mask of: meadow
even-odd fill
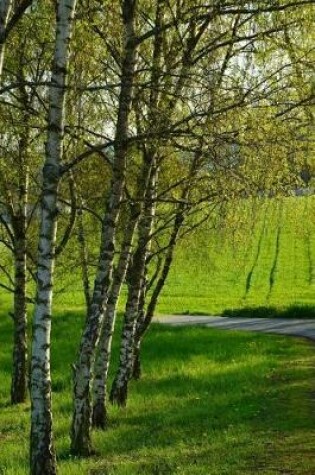
[[[179,242],[169,277],[160,298],[157,310],[158,314],[211,314],[216,315],[233,313],[260,316],[276,316],[280,314],[302,317],[315,317],[315,196],[307,197],[282,197],[271,199],[249,200],[247,199],[236,201],[219,212],[215,212],[212,219]],[[75,280],[70,278],[65,285],[63,268],[56,282],[57,287],[69,289],[56,297],[56,304],[59,309],[66,307],[80,311],[84,305],[81,283],[75,265],[74,270]],[[123,311],[126,292],[125,287],[120,303],[120,311]]]
[[[196,231],[182,242],[177,251],[175,261],[166,287],[161,297],[158,309],[158,313],[220,314],[246,308],[259,315],[259,308],[273,308],[271,315],[291,307],[302,308],[298,316],[302,316],[304,307],[306,317],[310,315],[314,316],[315,294],[315,197],[289,197],[251,202],[247,199],[227,209],[227,213],[220,221],[216,221],[214,230],[211,223]]]
[[[169,328],[154,324],[143,343],[143,378],[138,382],[132,382],[127,409],[110,408],[110,428],[106,432],[94,431],[93,438],[97,453],[90,459],[74,459],[69,453],[69,431],[72,407],[71,396],[72,374],[71,365],[74,361],[85,316],[82,298],[78,289],[70,287],[67,292],[58,296],[54,309],[52,337],[52,382],[55,435],[60,475],[248,475],[256,473],[267,475],[311,475],[315,473],[314,373],[315,360],[314,347],[307,341],[282,336],[220,331],[207,328]],[[248,315],[282,313],[313,316],[315,276],[314,210],[314,198],[288,198],[265,201],[251,210],[245,202],[225,216],[225,224],[213,230],[210,224],[187,238],[177,250],[174,266],[158,307],[158,313],[201,313],[218,314],[247,309]],[[3,295],[0,314],[0,475],[25,475],[28,471],[29,421],[29,402],[16,408],[9,405],[12,323],[8,315],[10,303]],[[115,340],[111,379],[117,362],[119,327]]]

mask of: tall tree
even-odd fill
[[[51,338],[51,309],[53,293],[53,278],[58,209],[57,207],[58,189],[61,177],[61,163],[63,156],[64,124],[65,110],[66,82],[69,60],[69,50],[73,21],[76,5],[76,0],[60,0],[57,5],[56,16],[56,31],[54,56],[49,94],[48,130],[45,161],[43,169],[40,233],[39,237],[37,275],[37,289],[33,325],[33,333],[31,367],[31,439],[30,443],[31,455],[31,475],[44,474],[53,475],[57,472],[55,451],[53,441],[51,395],[50,352]]]
[[[32,3],[33,0],[22,0],[18,2],[14,2],[14,0],[1,0],[0,3],[0,78],[2,73],[4,57],[5,49],[5,44],[11,31],[12,31],[23,15]]]
[[[30,279],[35,277],[33,260],[34,256],[33,248],[35,243],[36,213],[39,192],[37,184],[39,161],[39,149],[43,142],[38,133],[43,124],[44,108],[39,106],[37,97],[38,91],[36,87],[27,87],[27,83],[38,83],[42,74],[41,69],[45,69],[45,60],[50,54],[44,45],[43,36],[39,32],[42,42],[39,46],[39,38],[30,31],[37,33],[39,16],[36,12],[29,12],[20,19],[20,28],[15,28],[9,38],[10,47],[6,53],[6,64],[2,76],[2,85],[0,98],[1,118],[1,138],[0,142],[1,158],[0,164],[1,174],[0,201],[1,205],[0,222],[7,251],[12,255],[13,263],[12,276],[10,289],[14,295],[12,315],[14,328],[11,400],[13,404],[24,402],[27,394],[28,367],[27,362],[27,303],[33,300],[27,292],[27,284]]]
[[[128,145],[129,119],[133,88],[135,65],[135,58],[137,45],[135,33],[135,22],[137,7],[137,0],[123,0],[122,5],[122,18],[124,33],[123,57],[121,67],[121,80],[114,149],[115,153],[113,161],[111,184],[102,226],[102,232],[100,252],[97,274],[95,280],[93,295],[87,317],[86,324],[81,340],[80,349],[74,372],[74,410],[71,433],[71,452],[76,455],[88,455],[92,453],[92,449],[90,433],[92,418],[90,395],[90,387],[94,355],[104,311],[107,302],[109,289],[111,283],[114,257],[117,225],[124,191]]]
[[[138,176],[136,189],[133,197],[129,195],[130,205],[130,212],[123,240],[120,257],[111,289],[100,338],[95,368],[94,388],[93,425],[104,428],[106,426],[107,418],[106,398],[108,370],[110,361],[111,347],[111,343],[115,322],[116,308],[122,285],[126,275],[127,270],[130,260],[133,239],[140,215],[152,172],[152,168],[155,158],[151,151],[144,152],[143,145],[138,152],[142,153],[142,162]],[[150,124],[153,124],[153,120],[159,97],[159,89],[161,74],[162,40],[163,36],[162,31],[165,3],[163,0],[158,0],[155,9],[155,13],[154,26],[157,31],[153,38],[152,59],[152,67],[150,73],[150,89],[148,103],[151,116]],[[130,299],[130,312],[133,312],[137,299]],[[140,219],[139,230],[143,227],[141,217]],[[142,253],[138,253],[141,261]],[[138,129],[139,134],[142,129]],[[139,98],[135,98],[135,103],[138,99]]]

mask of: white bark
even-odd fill
[[[107,419],[106,398],[108,373],[110,362],[112,339],[115,325],[116,315],[116,309],[123,281],[124,281],[131,254],[133,236],[137,225],[139,215],[138,204],[134,207],[132,207],[130,220],[126,231],[117,268],[115,273],[110,291],[98,346],[98,350],[94,368],[93,397],[93,425],[96,427],[105,428],[107,423]]]
[[[124,318],[121,340],[119,366],[111,389],[110,398],[111,402],[122,406],[126,406],[128,391],[128,383],[132,376],[134,357],[134,340],[142,288],[143,288],[145,275],[145,267],[148,253],[150,249],[151,239],[151,235],[155,213],[155,188],[158,171],[155,164],[156,159],[153,155],[151,156],[150,177],[147,187],[144,209],[139,224],[139,235],[137,247],[133,257],[133,262],[128,274],[128,294]]]
[[[116,231],[124,189],[126,162],[128,150],[128,128],[134,78],[136,45],[134,25],[137,0],[123,0],[122,5],[122,13],[125,38],[121,77],[121,84],[118,115],[115,138],[115,154],[113,166],[113,176],[102,229],[101,248],[97,273],[94,286],[94,291],[85,329],[82,336],[79,355],[75,368],[74,383],[74,410],[71,434],[71,452],[76,455],[90,455],[93,451],[91,445],[90,432],[92,420],[91,413],[90,388],[95,349],[97,344],[112,278]]]
[[[0,76],[1,78],[3,68],[3,64],[5,47],[5,37],[6,29],[8,21],[12,8],[13,4],[13,0],[1,0],[0,3]]]
[[[67,71],[69,60],[69,45],[71,36],[72,22],[76,5],[76,0],[60,0],[58,3],[55,48],[49,99],[48,132],[45,162],[43,169],[43,182],[42,189],[40,233],[38,250],[37,291],[33,325],[32,357],[31,362],[31,400],[32,404],[31,423],[31,475],[38,475],[43,474],[47,475],[56,474],[56,464],[52,430],[51,389],[50,354],[51,310],[53,290],[54,255],[55,251],[57,224],[57,197],[60,178],[60,164],[63,154],[64,119],[65,111],[65,90]]]

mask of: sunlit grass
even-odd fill
[[[90,459],[72,459],[69,454],[69,430],[71,418],[71,371],[84,319],[84,313],[59,311],[54,314],[52,352],[54,425],[60,475],[84,474],[143,475],[163,474],[248,475],[258,472],[265,474],[291,473],[309,475],[315,471],[314,450],[315,423],[312,417],[311,394],[315,358],[313,348],[303,341],[276,336],[234,332],[223,332],[206,328],[167,328],[154,325],[143,344],[143,380],[131,383],[128,409],[111,408],[111,426],[107,432],[95,431],[93,438],[98,455]],[[10,322],[4,311],[0,319],[0,473],[8,475],[25,475],[28,471],[29,419],[29,403],[15,408],[8,406],[10,375]],[[113,361],[117,362],[117,343],[115,342]]]
[[[274,307],[284,308],[292,306],[315,306],[315,241],[312,237],[315,233],[315,201],[313,196],[306,198],[286,198],[263,201],[255,205],[256,211],[252,217],[251,204],[245,200],[236,209],[234,218],[237,223],[226,221],[223,229],[206,229],[198,230],[178,247],[174,264],[167,284],[162,294],[158,308],[158,313],[197,313],[220,314],[225,311],[237,308]]]
[[[230,206],[228,216],[213,230],[211,221],[180,242],[175,254],[175,259],[167,282],[161,295],[157,309],[158,314],[213,314],[218,315],[224,312],[244,308],[254,309],[271,307],[283,310],[289,308],[315,307],[315,223],[315,196],[258,200],[254,203],[249,200],[243,200]],[[80,311],[84,308],[84,299],[79,272],[69,277],[69,285],[65,286],[64,277],[55,280],[57,287],[66,288],[66,291],[56,296],[56,308]],[[123,311],[127,287],[124,287],[119,308]],[[296,316],[303,317],[302,311]]]

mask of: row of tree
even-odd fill
[[[57,470],[53,436],[50,359],[52,308],[55,264],[57,280],[80,267],[82,286],[86,304],[86,318],[73,371],[73,415],[71,431],[71,452],[76,455],[90,455],[93,451],[91,440],[91,425],[103,428],[107,425],[108,370],[118,302],[123,286],[128,286],[121,338],[119,365],[110,392],[110,402],[126,406],[130,378],[141,376],[141,343],[149,327],[171,267],[177,243],[228,201],[274,193],[285,193],[310,182],[312,174],[311,156],[314,89],[314,52],[311,26],[314,19],[314,1],[247,2],[167,0],[121,0],[110,4],[97,0],[24,1],[0,0],[0,208],[1,288],[14,294],[13,317],[14,329],[11,399],[13,404],[25,401],[28,388],[27,303],[34,304],[30,369],[31,421],[31,474],[55,474]]]

